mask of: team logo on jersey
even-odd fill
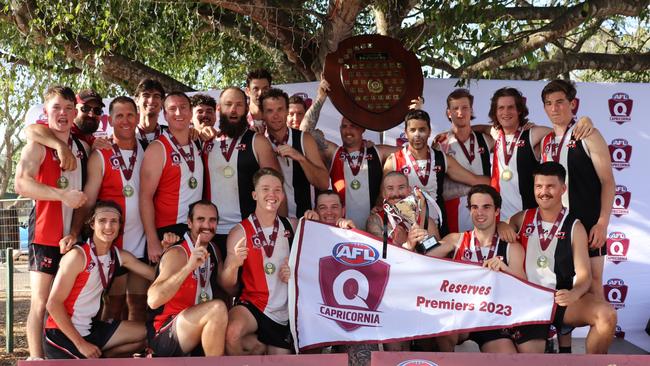
[[[403,174],[407,175],[409,174],[411,169],[409,169],[411,168],[407,166],[403,166],[401,170]]]
[[[620,232],[613,232],[609,234],[607,241],[607,259],[615,264],[619,264],[621,262],[627,261],[627,253],[629,248],[630,242],[624,233]]]
[[[483,147],[479,147],[478,149],[478,153],[481,154],[485,153],[485,149]]]
[[[615,337],[618,338],[624,339],[625,337],[625,332],[620,325],[616,325],[615,332]]]
[[[631,193],[626,186],[621,185],[617,185],[616,188],[615,195],[613,203],[612,214],[617,217],[620,217],[629,213],[629,206],[631,199]]]
[[[236,146],[237,151],[238,150],[241,151],[246,149],[247,145],[248,144],[242,143],[241,143]]]
[[[633,104],[633,100],[629,98],[629,95],[625,93],[620,92],[612,95],[608,102],[610,114],[610,121],[614,122],[620,125],[621,124],[631,121],[631,116]]]
[[[613,278],[615,279],[609,279],[603,287],[606,300],[617,310],[625,307],[625,301],[628,291],[628,287],[622,279]]]
[[[420,359],[414,359],[410,360],[407,360],[400,363],[396,366],[438,366],[437,364],[428,360]]]
[[[90,273],[96,265],[95,261],[93,261],[91,260],[86,270],[87,273]]]
[[[109,160],[110,162],[111,168],[114,170],[119,170],[120,168],[120,163],[117,157],[118,156],[112,155]]]
[[[526,146],[526,141],[521,139],[516,142],[516,147],[519,148]]]
[[[433,168],[433,170],[437,173],[441,172],[442,170],[442,166],[438,165],[435,165]]]
[[[531,223],[529,224],[527,224],[524,230],[524,236],[529,237],[534,233],[535,229],[535,225]]]
[[[465,248],[462,255],[463,259],[467,261],[471,261],[472,257],[472,252],[468,249],[470,248]]]
[[[565,239],[566,233],[562,231],[557,231],[555,235],[555,237],[559,240]]]
[[[284,232],[284,236],[285,238],[289,238],[291,235],[291,234],[290,230],[285,230]]]
[[[572,110],[573,115],[576,116],[578,112],[580,104],[580,99],[576,97],[574,100],[575,102],[574,108]]]
[[[350,332],[364,326],[378,327],[382,324],[381,313],[377,310],[382,300],[389,276],[390,265],[380,260],[378,249],[364,243],[344,242],[334,246],[331,256],[322,257],[319,262],[319,281],[323,304],[320,308],[319,315],[332,320],[344,330]]]
[[[614,139],[609,146],[609,149],[613,168],[619,170],[619,171],[630,167],[630,160],[632,152],[632,147],[626,139],[618,138],[620,139]]]
[[[172,163],[172,165],[177,166],[179,166],[181,163],[181,157],[179,153],[174,151],[172,151],[170,155]]]

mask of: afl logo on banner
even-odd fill
[[[411,360],[407,360],[400,363],[396,366],[439,366],[435,363],[427,360],[419,359],[415,359]]]
[[[613,232],[609,234],[607,241],[607,259],[615,264],[622,262],[627,261],[627,253],[630,245],[629,240],[624,233],[620,232]]]
[[[365,243],[345,242],[334,246],[331,256],[321,258],[319,262],[319,282],[323,303],[319,310],[319,315],[332,320],[344,330],[350,332],[363,326],[380,327],[382,322],[378,309],[388,283],[390,266],[386,263],[379,260],[379,252],[373,247]]]
[[[613,203],[612,214],[617,217],[620,217],[629,213],[629,206],[631,199],[631,192],[628,191],[626,186],[618,185],[616,187],[615,195]]]
[[[618,138],[620,139],[614,139],[609,146],[609,149],[613,168],[619,170],[619,171],[630,167],[630,160],[632,152],[632,147],[626,139]]]
[[[625,307],[625,301],[628,291],[628,287],[622,279],[609,279],[604,287],[604,294],[607,301],[617,310]]]
[[[612,97],[608,102],[610,114],[610,121],[620,124],[631,121],[631,115],[633,104],[633,100],[629,98],[628,94],[620,92],[612,95]]]

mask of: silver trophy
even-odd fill
[[[385,200],[384,207],[385,213],[393,228],[401,224],[408,230],[417,223],[419,227],[424,228],[428,218],[428,210],[427,201],[420,189],[416,187],[413,189],[413,193],[394,204],[389,203]],[[429,250],[438,245],[437,239],[433,236],[428,236],[416,245],[415,250],[419,253],[425,253]],[[392,234],[393,229],[388,235]]]

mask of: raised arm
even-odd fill
[[[318,121],[322,107],[327,97],[327,93],[330,89],[329,83],[322,77],[317,92],[317,97],[308,110],[305,114],[302,121],[300,125],[300,130],[310,132],[314,130]]]
[[[159,274],[149,288],[147,294],[147,303],[151,309],[156,309],[163,305],[173,298],[186,278],[199,266],[204,262],[208,252],[204,247],[196,247],[192,253],[190,258],[188,258],[181,247],[171,247],[160,260],[159,270]]]

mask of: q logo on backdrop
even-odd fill
[[[345,242],[334,245],[331,256],[319,258],[319,282],[323,303],[320,308],[320,315],[334,321],[344,330],[350,332],[364,326],[380,327],[382,322],[378,309],[388,283],[390,265],[381,261],[379,251],[368,244],[356,242]]]
[[[616,187],[614,200],[613,202],[612,215],[617,216],[615,217],[620,217],[629,213],[629,207],[631,199],[631,193],[626,186],[621,185],[617,185]]]
[[[618,279],[609,279],[603,287],[605,297],[608,302],[617,310],[625,307],[625,301],[628,291],[628,287],[622,279]]]
[[[633,100],[629,98],[628,94],[620,92],[612,95],[608,102],[610,114],[610,121],[621,124],[631,121],[631,116],[633,104]]]
[[[632,147],[626,139],[618,138],[620,139],[614,139],[609,146],[609,150],[612,163],[612,167],[620,171],[626,168],[630,168],[630,160],[632,153]]]
[[[627,261],[627,253],[629,248],[630,242],[624,233],[620,232],[613,232],[609,234],[607,241],[607,259],[615,264],[619,264],[621,262]]]

